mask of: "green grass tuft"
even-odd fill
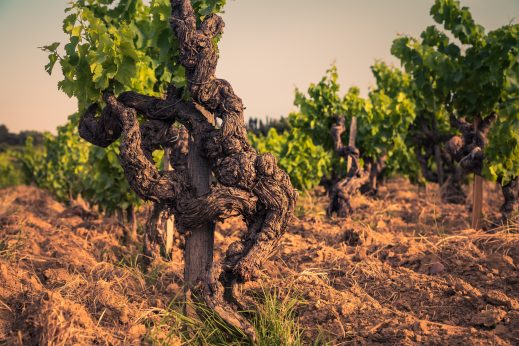
[[[197,318],[187,317],[183,312],[182,304],[176,301],[172,301],[168,308],[158,313],[160,320],[147,320],[148,332],[145,342],[154,345],[168,345],[180,342],[185,345],[229,345],[233,346],[252,345],[251,341],[240,331],[228,325],[216,314],[201,303],[194,306],[200,314]],[[281,297],[277,288],[271,291],[263,289],[257,297],[257,311],[248,312],[253,316],[251,321],[256,329],[258,339],[255,345],[267,346],[276,345],[296,346],[303,345],[302,338],[302,330],[296,320],[295,309],[303,302],[296,298],[288,296]]]
[[[295,297],[288,295],[281,297],[277,289],[270,290],[262,289],[262,297],[259,297],[261,302],[258,306],[258,310],[255,314],[253,321],[257,331],[258,336],[258,340],[257,344],[262,346],[279,345],[295,346],[302,345],[302,331],[296,319],[295,310],[302,302]]]

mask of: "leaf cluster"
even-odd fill
[[[407,93],[410,82],[406,74],[379,61],[371,67],[376,80],[376,87],[370,90],[367,98],[361,97],[358,87],[352,87],[341,97],[337,68],[333,65],[318,83],[312,83],[305,93],[296,89],[294,104],[298,107],[298,111],[288,115],[289,129],[281,135],[271,129],[266,136],[253,136],[252,143],[261,151],[272,151],[280,160],[280,164],[289,174],[295,186],[302,189],[308,189],[318,184],[324,174],[329,176],[333,171],[340,176],[345,174],[345,162],[334,153],[330,129],[336,117],[344,117],[348,125],[354,116],[357,117],[358,129],[357,144],[363,159],[375,161],[383,156],[387,156],[391,172],[398,172],[410,175],[416,174],[417,169],[413,155],[406,147],[405,142],[407,131],[415,116],[414,105]],[[347,130],[342,139],[344,143],[348,143],[349,132]]]
[[[437,131],[456,133],[455,129],[450,128],[445,112],[471,122],[487,117],[491,112],[498,111],[500,122],[491,129],[490,140],[486,153],[485,172],[488,178],[508,181],[513,177],[519,176],[517,142],[509,135],[517,132],[517,79],[519,68],[519,25],[509,24],[487,33],[481,25],[476,24],[468,8],[460,5],[458,0],[436,0],[431,9],[431,15],[438,25],[428,27],[421,33],[421,39],[403,36],[394,40],[391,51],[398,58],[405,69],[412,77],[412,92],[420,123],[435,121],[438,125]],[[443,26],[443,30],[437,27]]]
[[[68,42],[60,49],[61,44],[56,42],[41,48],[49,54],[49,61],[45,68],[50,75],[57,64],[61,67],[63,78],[58,84],[59,89],[78,100],[78,112],[82,113],[92,103],[102,104],[102,92],[109,89],[117,94],[129,90],[149,95],[161,96],[171,82],[180,87],[185,83],[184,70],[178,63],[178,44],[169,24],[171,9],[170,0],[79,0],[70,2],[65,11],[67,15],[63,22],[63,30],[68,36]],[[108,212],[138,204],[139,200],[129,187],[117,158],[119,153],[118,141],[105,149],[94,147],[81,140],[77,131],[78,115],[73,115],[65,125],[58,128],[58,135],[46,137],[43,153],[36,153],[28,143],[23,160],[31,177],[37,184],[54,192],[59,199],[66,200],[79,194],[91,203]],[[212,13],[221,11],[226,0],[194,0],[193,4],[199,20]]]

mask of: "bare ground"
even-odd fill
[[[518,345],[519,340],[519,231],[516,222],[505,226],[492,225],[501,202],[498,190],[488,183],[485,210],[487,230],[478,232],[468,229],[469,214],[467,206],[443,205],[434,186],[421,190],[402,180],[392,180],[382,190],[378,199],[356,198],[357,213],[350,219],[328,219],[324,216],[325,198],[310,194],[300,198],[297,218],[291,225],[278,250],[266,264],[260,280],[242,287],[245,297],[257,297],[262,290],[276,289],[280,294],[296,297],[300,302],[296,310],[297,319],[303,331],[304,343],[327,342],[331,344],[433,344]],[[169,344],[181,344],[180,339],[162,334],[167,332],[160,323],[161,314],[174,299],[181,296],[182,274],[181,250],[177,249],[171,262],[156,262],[149,272],[142,274],[137,263],[138,247],[121,245],[121,228],[110,219],[103,219],[78,207],[67,208],[56,202],[45,192],[32,187],[0,189],[0,345],[70,345],[107,344],[122,345],[147,344],[154,340],[168,340]],[[217,258],[245,227],[239,219],[231,219],[218,227],[216,237]],[[250,298],[249,303],[253,309],[254,300]]]

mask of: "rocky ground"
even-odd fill
[[[489,184],[486,188],[486,230],[480,231],[469,230],[468,206],[442,204],[434,187],[419,189],[403,180],[392,180],[383,187],[377,200],[359,196],[355,199],[356,213],[349,219],[327,219],[324,215],[326,199],[318,193],[301,195],[296,218],[285,235],[277,252],[266,262],[260,279],[242,288],[253,310],[259,292],[274,291],[281,297],[291,297],[296,301],[295,316],[302,332],[303,344],[428,344],[518,345],[519,338],[519,224],[497,225],[500,192]],[[78,206],[66,207],[56,202],[45,192],[32,187],[18,187],[0,190],[0,345],[65,345],[112,344],[117,345],[160,344],[182,344],[181,340],[164,321],[182,295],[182,251],[177,248],[171,262],[158,261],[145,273],[140,267],[138,244],[123,246],[121,227],[110,218],[103,218]],[[245,227],[239,219],[232,219],[217,227],[216,258],[234,240]]]

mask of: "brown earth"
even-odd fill
[[[498,190],[488,183],[485,209],[488,230],[478,232],[468,229],[468,206],[443,205],[434,186],[421,190],[402,180],[393,180],[381,189],[380,198],[373,200],[360,196],[353,201],[358,211],[349,219],[327,219],[324,215],[326,199],[312,194],[301,196],[297,212],[299,216],[291,225],[278,250],[266,264],[260,280],[244,287],[245,296],[254,297],[261,290],[276,288],[281,294],[294,296],[301,301],[296,310],[297,318],[302,329],[305,345],[320,339],[335,345],[355,344],[518,345],[519,339],[519,225],[514,223],[504,226],[491,226],[490,220],[497,220],[497,210],[501,201]],[[67,208],[56,202],[45,192],[32,187],[0,189],[0,345],[77,345],[100,344],[131,345],[146,344],[152,340],[165,340],[159,323],[170,302],[181,295],[182,269],[181,250],[177,249],[171,262],[156,262],[149,272],[144,275],[137,264],[138,247],[121,245],[122,231],[114,220],[101,218],[78,207]],[[246,228],[240,220],[234,219],[218,226],[216,237],[216,257]],[[166,337],[169,344],[181,344],[180,339],[170,335]]]

